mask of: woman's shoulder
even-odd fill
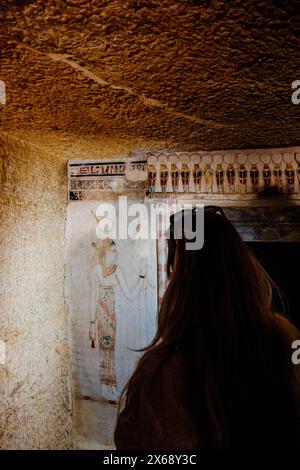
[[[171,354],[162,362],[155,380],[154,379],[150,385],[151,390],[152,388],[153,397],[159,396],[173,402],[184,399],[187,393],[187,370],[183,354],[178,352],[175,352]],[[161,406],[161,400],[156,402],[157,406]]]
[[[300,339],[300,333],[298,329],[291,322],[285,315],[279,313],[275,313],[275,317],[278,323],[282,329],[288,336],[291,340]]]
[[[156,399],[158,395],[168,394],[170,390],[177,395],[185,388],[185,375],[186,368],[183,354],[175,351],[169,353],[164,355],[161,349],[158,347],[148,351],[144,355],[134,374],[135,383],[139,382],[138,390],[141,395],[146,389],[148,398],[151,402]],[[148,374],[149,370],[153,373]],[[160,404],[160,400],[156,403]]]

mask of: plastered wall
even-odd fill
[[[5,341],[6,349],[6,365],[0,365],[0,449],[55,449],[70,448],[72,444],[72,412],[67,319],[67,314],[64,302],[64,234],[66,195],[65,165],[61,162],[56,162],[52,156],[39,148],[0,134],[0,178],[1,183],[0,200],[0,340]]]

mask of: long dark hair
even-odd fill
[[[280,319],[271,311],[272,281],[242,240],[237,231],[220,208],[207,207],[204,212],[204,247],[199,250],[185,250],[185,238],[174,240],[174,221],[178,214],[171,217],[170,234],[168,241],[168,271],[170,279],[158,316],[158,329],[154,339],[141,358],[127,388],[127,404],[133,404],[135,394],[142,386],[146,392],[144,396],[151,396],[151,387],[161,367],[167,367],[168,361],[175,353],[184,358],[187,393],[191,414],[206,440],[202,445],[207,448],[296,447],[299,427],[299,412],[296,394],[294,372],[290,356],[290,339],[283,328]]]

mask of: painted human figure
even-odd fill
[[[179,176],[179,172],[177,167],[176,164],[172,164],[171,167],[171,178],[173,190],[175,192],[179,191],[178,190]]]
[[[194,184],[196,191],[200,191],[201,182],[202,172],[199,166],[199,163],[195,163],[194,165],[193,174]]]
[[[149,165],[148,168],[148,184],[149,192],[154,192],[155,190],[156,174],[156,170],[154,165]]]
[[[188,192],[189,183],[190,171],[187,165],[185,164],[182,165],[181,173],[181,177],[182,181],[183,189],[185,192]]]
[[[162,192],[166,192],[167,183],[168,177],[168,170],[165,164],[161,164],[160,179],[161,188]]]
[[[96,342],[98,339],[99,359],[99,373],[102,397],[111,400],[117,400],[120,392],[120,386],[118,378],[118,371],[127,366],[121,366],[119,361],[126,360],[126,354],[119,353],[123,342],[122,333],[122,328],[118,328],[120,318],[118,318],[120,306],[119,296],[120,290],[127,300],[131,301],[140,296],[150,282],[147,275],[147,267],[144,259],[141,260],[138,276],[132,289],[129,288],[125,280],[121,269],[118,265],[118,254],[116,243],[110,239],[98,240],[94,245],[97,251],[98,261],[94,267],[91,280],[90,311],[90,325],[89,334],[90,344],[92,348],[96,348]]]

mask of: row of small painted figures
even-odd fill
[[[164,192],[168,192],[168,179],[170,175],[171,185],[170,190],[174,192],[180,191],[180,181],[182,185],[181,191],[186,192],[190,191],[190,176],[191,172],[195,191],[200,191],[202,178],[204,179],[205,189],[212,188],[213,172],[215,175],[216,186],[218,191],[224,190],[224,180],[226,179],[230,188],[234,188],[237,183],[246,187],[248,175],[250,179],[252,191],[258,191],[261,187],[266,188],[273,186],[280,190],[283,188],[289,192],[293,192],[295,187],[295,179],[298,178],[300,184],[300,165],[295,169],[289,162],[283,170],[278,163],[271,169],[269,165],[265,164],[261,171],[261,180],[260,177],[260,171],[256,164],[252,164],[251,168],[247,169],[242,163],[236,168],[230,163],[225,171],[221,164],[217,164],[214,171],[208,164],[206,168],[200,168],[199,164],[195,163],[192,173],[187,165],[183,164],[180,171],[175,164],[171,164],[170,172],[165,164],[161,164],[159,170],[153,165],[148,165],[148,186],[150,192],[157,192],[157,190]],[[157,173],[159,173],[159,180],[157,180]]]

